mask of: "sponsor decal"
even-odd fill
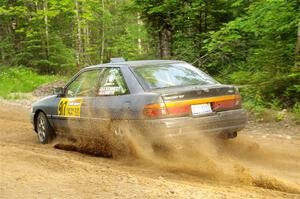
[[[63,116],[76,117],[80,117],[80,110],[82,102],[82,98],[62,98],[59,103],[58,106],[58,115]]]
[[[120,87],[112,86],[107,86],[99,88],[98,95],[115,95],[116,92],[120,92],[121,88]]]

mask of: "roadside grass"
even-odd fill
[[[243,107],[249,112],[250,112],[254,119],[258,122],[279,122],[287,119],[291,120],[297,124],[300,124],[300,103],[296,103],[292,108],[288,109],[284,109],[279,106],[278,105],[276,101],[269,103],[268,105],[260,103],[256,100],[252,98],[252,99],[248,96],[244,98],[243,99]],[[242,90],[241,94],[245,96],[245,92],[244,94]]]
[[[53,82],[62,79],[62,77],[61,76],[53,75],[41,75],[30,69],[23,67],[12,67],[0,66],[0,97],[1,97],[5,99],[25,99],[29,96],[23,93],[27,93],[31,92],[38,87],[43,84]]]
[[[292,110],[293,115],[294,119],[295,120],[296,120],[299,125],[300,123],[300,102],[297,102],[294,106]]]

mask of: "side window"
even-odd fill
[[[99,96],[103,96],[122,95],[130,93],[126,84],[122,74],[120,68],[106,68],[101,74],[100,78],[99,87],[97,94]]]
[[[77,97],[94,96],[96,95],[97,89],[96,87],[99,80],[99,73],[102,71],[100,70],[90,70],[92,71],[87,71],[82,73],[72,82],[68,86],[66,90],[66,97]]]

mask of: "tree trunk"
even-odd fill
[[[77,25],[77,30],[76,47],[76,61],[78,69],[82,68],[81,67],[81,59],[82,47],[81,30],[81,23],[79,13],[79,8],[78,1],[76,0],[74,0],[75,6],[76,19]]]
[[[207,8],[208,4],[205,0],[204,14],[204,20],[203,18],[204,22],[204,33],[208,32],[207,31],[207,26],[208,28],[207,21],[207,15],[208,9]]]
[[[160,47],[159,45],[160,49],[160,56],[162,59],[166,59],[170,58],[171,54],[170,45],[170,37],[171,33],[170,32],[167,28],[163,27],[160,31],[159,33]]]
[[[84,28],[85,40],[85,48],[89,48],[90,43],[89,28],[87,21],[86,24]]]
[[[2,64],[3,63],[5,62],[5,57],[3,48],[0,48],[0,52]],[[2,37],[0,32],[0,41],[2,41]]]
[[[89,27],[87,20],[84,20],[83,33],[84,42],[83,51],[84,63],[92,64],[90,57],[88,53],[88,50],[90,46],[90,42]]]
[[[297,39],[296,45],[295,56],[295,67],[300,67],[300,20],[298,23]]]
[[[50,51],[49,48],[49,33],[48,18],[47,14],[48,8],[48,0],[44,0],[43,3],[44,18],[45,32],[46,42],[45,40],[46,48],[46,57],[48,60]]]
[[[104,19],[105,19],[104,12],[105,7],[104,4],[104,0],[101,1],[102,5],[102,13],[103,11],[102,15],[103,13],[102,22],[102,30],[101,43],[101,47],[100,62],[102,65],[104,57],[105,39],[105,29],[104,31],[105,26]]]
[[[138,54],[141,55],[142,53],[142,41],[140,37],[140,35],[139,33],[138,42]],[[137,22],[139,26],[143,24],[142,20],[141,19],[140,13],[138,13],[137,16]],[[140,27],[138,27],[139,29],[138,33],[139,32],[140,33],[141,29],[140,31]]]

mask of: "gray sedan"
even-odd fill
[[[241,98],[237,88],[230,85],[222,85],[200,70],[183,61],[163,60],[150,60],[148,61],[123,61],[92,66],[82,69],[68,82],[64,88],[57,88],[54,94],[38,101],[32,105],[31,118],[34,129],[37,133],[39,141],[44,144],[49,142],[56,134],[83,136],[115,135],[136,129],[141,136],[149,137],[153,140],[166,139],[173,137],[188,135],[189,133],[204,134],[219,134],[226,138],[234,138],[240,130],[244,128],[247,120],[246,113],[241,107]]]

